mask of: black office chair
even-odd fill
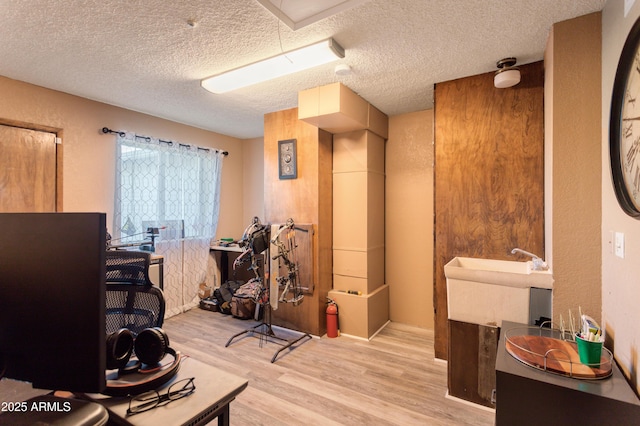
[[[151,282],[148,275],[151,253],[144,252],[117,250],[106,251],[106,333],[111,333],[123,328],[127,328],[137,335],[140,331],[150,327],[162,327],[165,311],[165,302],[162,290]]]

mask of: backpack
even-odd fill
[[[226,314],[231,314],[231,302],[234,294],[242,285],[242,281],[227,281],[222,283],[220,287],[214,290],[213,296],[216,300],[221,313]]]
[[[242,319],[250,319],[256,317],[256,305],[262,294],[263,287],[261,281],[257,279],[253,279],[239,288],[234,294],[231,301],[230,306],[231,313],[234,317]]]

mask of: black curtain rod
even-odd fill
[[[116,134],[122,137],[126,136],[124,131],[118,131],[110,129],[104,126],[101,130],[103,134]],[[139,138],[144,139],[148,142],[152,139],[148,136],[134,134],[135,138]],[[172,141],[168,141],[159,139],[160,142],[165,143],[172,145],[173,143]],[[227,151],[224,151],[215,150],[216,152],[220,152],[225,156],[229,155]],[[188,144],[184,144],[180,143],[179,146],[189,148],[192,146]],[[211,149],[207,148],[197,147],[198,150],[208,151]]]

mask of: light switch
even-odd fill
[[[609,253],[613,254],[614,252],[614,248],[615,232],[613,231],[609,231],[609,236],[608,245]]]
[[[618,232],[616,232],[615,235],[614,248],[615,254],[617,257],[624,258],[624,233]]]

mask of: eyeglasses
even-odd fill
[[[166,405],[172,402],[191,395],[196,389],[194,381],[195,377],[183,379],[174,383],[167,389],[166,393],[161,394],[154,390],[131,398],[129,402],[129,406],[126,412],[127,416],[141,413],[162,406]]]

